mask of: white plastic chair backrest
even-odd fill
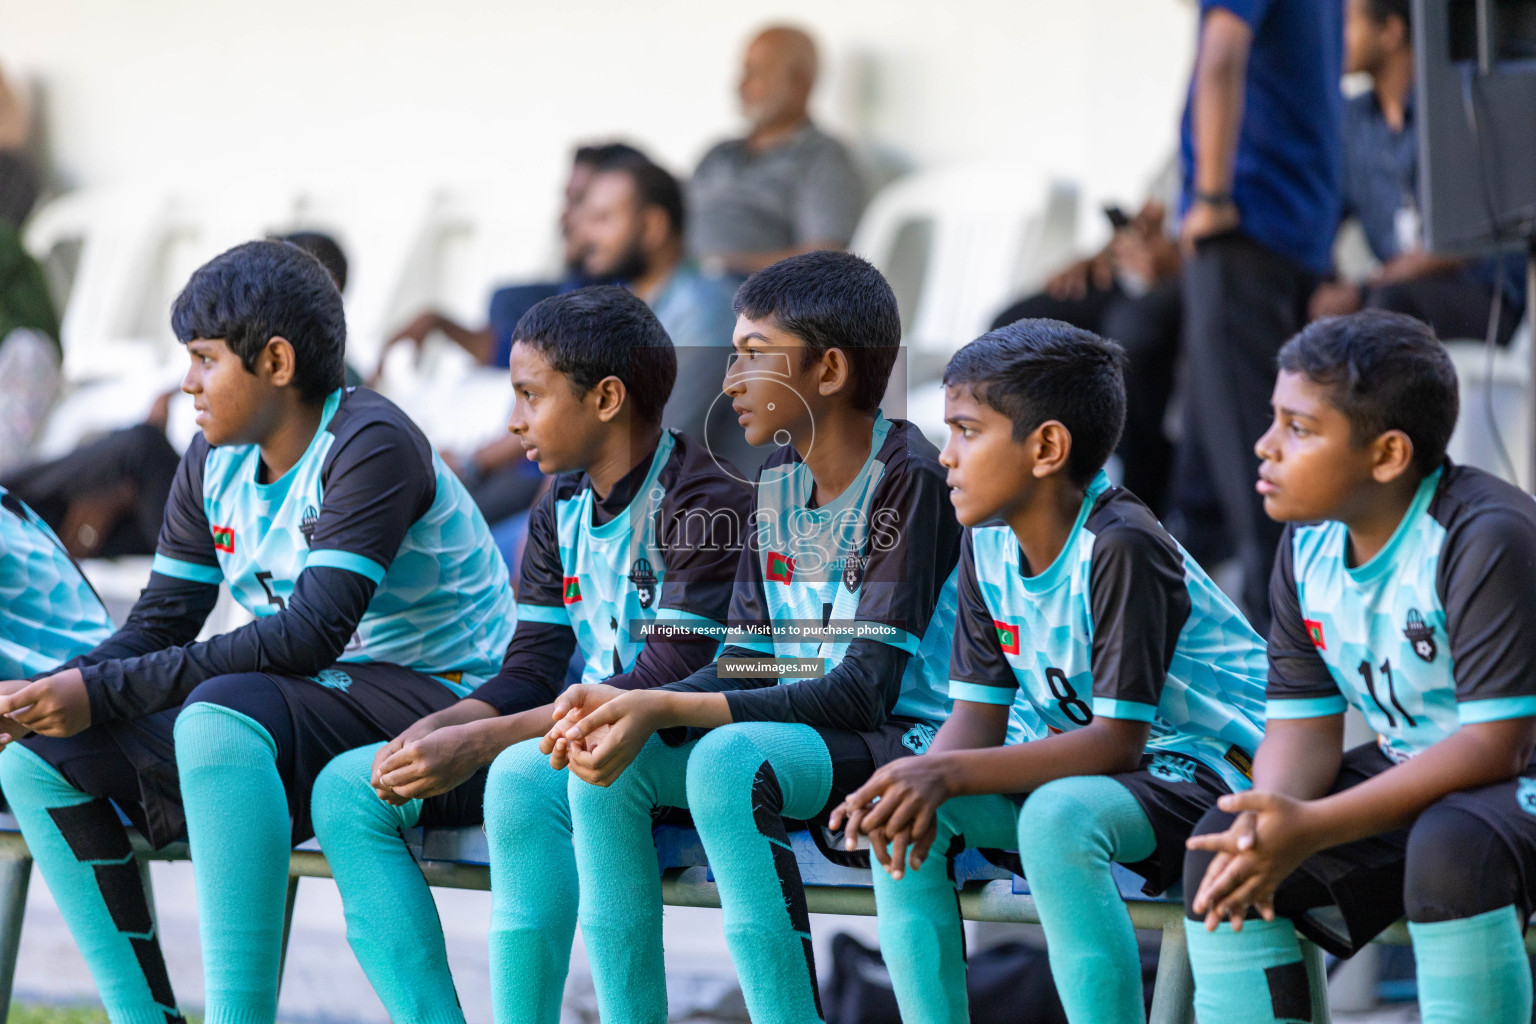
[[[1038,175],[994,165],[968,165],[917,172],[894,182],[873,198],[862,219],[850,247],[897,280],[907,345],[919,351],[952,351],[984,331],[998,312],[1051,264],[1069,252],[1076,230],[1076,190],[1047,181]],[[912,246],[923,247],[913,272]]]
[[[365,176],[349,174],[299,184],[290,222],[281,226],[281,230],[307,229],[328,232],[338,241],[349,261],[349,278],[346,296],[349,360],[362,371],[369,372],[375,364],[385,331],[397,325],[392,322],[411,260],[421,241],[434,200],[434,187],[417,173],[383,173]]]
[[[153,346],[111,344],[124,336],[130,314],[142,295],[156,241],[161,237],[167,217],[168,196],[164,188],[124,186],[87,189],[64,195],[49,202],[30,219],[25,237],[26,248],[44,264],[61,245],[78,245],[78,262],[60,315],[66,380],[79,380],[113,376],[150,358]]]

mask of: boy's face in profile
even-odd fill
[[[511,348],[510,371],[515,400],[507,429],[522,442],[529,460],[535,462],[542,473],[549,474],[584,470],[602,424],[596,417],[590,397],[578,397],[568,377],[554,369],[542,352],[526,343],[518,342]]]
[[[190,364],[180,389],[193,398],[197,424],[209,443],[216,446],[259,443],[273,431],[281,414],[280,403],[274,401],[280,388],[272,379],[270,349],[258,357],[254,371],[247,370],[241,358],[221,339],[193,338],[186,346]]]
[[[952,385],[945,388],[945,422],[950,426],[950,436],[940,456],[940,462],[948,471],[946,481],[958,521],[967,528],[1007,517],[1009,510],[1017,507],[1026,499],[1033,481],[1032,462],[1027,445],[1014,439],[1014,424],[1009,417],[978,400],[970,385]]]
[[[820,379],[824,361],[819,359],[802,369],[805,347],[803,340],[781,329],[769,320],[753,320],[739,316],[733,338],[734,355],[723,384],[724,393],[732,399],[732,407],[750,445],[789,444],[793,436],[814,440],[815,426],[811,403],[821,400]]]
[[[1262,495],[1266,514],[1280,522],[1303,522],[1351,519],[1354,506],[1364,500],[1364,488],[1373,482],[1373,456],[1370,444],[1356,444],[1348,419],[1330,400],[1328,387],[1313,382],[1301,373],[1280,371],[1272,394],[1273,422],[1254,447],[1261,460],[1257,490]]]

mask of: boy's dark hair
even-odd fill
[[[295,384],[304,402],[318,402],[344,384],[345,322],[341,295],[330,275],[314,256],[286,242],[264,240],[242,243],[211,260],[195,271],[172,305],[171,324],[176,337],[183,345],[194,339],[222,339],[252,373],[257,357],[273,336],[282,336],[295,351]]]
[[[782,330],[801,339],[805,345],[802,370],[831,348],[839,348],[849,359],[851,374],[850,400],[856,409],[870,413],[879,407],[899,351],[902,329],[896,298],[888,282],[874,266],[854,254],[836,250],[820,250],[789,257],[752,274],[738,289],[732,305],[736,314],[754,320],[769,320]]]
[[[619,173],[629,177],[634,187],[637,205],[641,211],[650,206],[658,206],[666,213],[674,234],[681,236],[685,223],[685,215],[682,191],[676,179],[670,172],[647,160],[638,162],[632,161],[622,161],[597,167],[597,173]]]
[[[600,170],[630,162],[639,163],[647,163],[651,162],[644,152],[633,146],[622,142],[611,142],[607,143],[582,145],[576,149],[573,158],[573,165],[585,165]]]
[[[1411,39],[1413,22],[1411,14],[1411,0],[1368,0],[1367,9],[1371,20],[1379,24],[1383,23],[1390,17],[1398,17],[1403,23],[1406,39]]]
[[[1349,420],[1353,442],[1362,446],[1388,430],[1402,430],[1413,443],[1415,469],[1427,476],[1441,465],[1460,410],[1455,366],[1429,326],[1404,314],[1369,309],[1352,315],[1322,319],[1308,326],[1284,345],[1278,356],[1280,371],[1297,373],[1328,389],[1331,402]]]
[[[315,257],[329,273],[339,292],[345,293],[348,276],[348,261],[338,242],[331,236],[323,232],[308,230],[300,230],[273,238],[294,245]]]
[[[1090,332],[1053,319],[1024,319],[993,330],[963,347],[947,364],[943,385],[968,388],[978,401],[1009,417],[1013,424],[1013,439],[1022,441],[1047,420],[1059,421],[1073,438],[1067,466],[1068,479],[1085,486],[1103,466],[1119,441],[1125,420],[1124,353],[1120,346]]]
[[[584,396],[603,379],[611,375],[624,383],[635,417],[649,424],[658,424],[675,382],[677,363],[672,341],[646,303],[620,286],[592,286],[544,299],[533,306],[519,319],[511,337],[514,343],[526,343],[540,352],[556,372],[568,378],[576,395]]]

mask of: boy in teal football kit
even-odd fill
[[[173,307],[172,324],[192,363],[182,385],[193,398],[202,432],[184,456],[172,489],[150,579],[123,628],[68,667],[35,681],[0,682],[0,710],[18,723],[0,760],[0,782],[47,882],[80,946],[114,1024],[160,1024],[180,1018],[128,837],[112,803],[157,847],[186,836],[195,868],[209,1022],[266,1022],[275,1017],[289,849],[310,834],[310,784],[328,761],[343,750],[389,738],[427,713],[446,707],[494,674],[517,615],[503,563],[468,495],[406,416],[376,393],[342,389],[345,330],[340,294],[316,258],[285,242],[253,242],[232,249],[196,271]],[[194,642],[224,582],[257,621],[205,642]]]
[[[673,345],[646,303],[620,287],[597,287],[543,300],[518,321],[510,363],[515,402],[509,428],[554,482],[533,511],[520,571],[518,624],[499,674],[462,701],[417,723],[391,742],[338,756],[315,782],[315,828],[345,903],[349,940],[394,1022],[463,1022],[434,903],[403,834],[414,826],[488,825],[493,883],[490,955],[497,1022],[557,1021],[576,921],[576,883],[566,777],[538,750],[574,649],[582,650],[587,681],[634,690],[680,680],[715,659],[724,630],[739,552],[734,533],[751,509],[750,489],[694,439],[658,425],[677,372]]]
[[[1531,1016],[1531,971],[1522,938],[1536,891],[1536,510],[1532,497],[1480,470],[1450,464],[1444,454],[1458,415],[1455,368],[1427,326],[1403,315],[1369,312],[1317,322],[1281,350],[1272,425],[1256,446],[1266,512],[1287,525],[1273,577],[1266,736],[1255,758],[1253,791],[1221,802],[1197,827],[1184,877],[1198,1016],[1234,1023],[1306,1020],[1313,992],[1301,963],[1297,933],[1341,956],[1349,955],[1406,912],[1416,960],[1421,1016],[1428,1023],[1524,1024]],[[1352,706],[1362,713],[1378,738],[1343,752],[1343,713]]]
[[[723,658],[678,683],[629,694],[584,685],[564,694],[556,709],[570,712],[545,738],[556,764],[571,763],[570,798],[580,890],[579,918],[604,1020],[661,1024],[668,1016],[661,944],[661,893],[651,830],[653,813],[668,807],[690,811],[720,888],[725,932],[751,1017],[759,1023],[820,1020],[807,908],[784,820],[817,820],[881,764],[924,748],[948,709],[942,690],[952,623],[959,530],[945,497],[937,452],[912,426],[878,411],[901,340],[899,317],[890,287],[873,267],[848,253],[819,251],[781,261],[751,277],[737,294],[736,355],[724,385],[751,445],[780,444],[758,475],[755,509],[746,528]],[[790,678],[777,678],[761,664],[775,659]]]
[[[1046,932],[1052,974],[1073,1024],[1141,1021],[1144,1013],[1136,940],[1110,868],[1117,861],[1144,878],[1150,895],[1179,881],[1188,832],[1220,795],[1246,788],[1249,760],[1261,737],[1263,645],[1241,614],[1133,495],[1110,485],[1101,467],[1117,442],[1124,414],[1121,350],[1092,334],[1051,320],[1024,320],[990,333],[962,349],[945,370],[946,416],[952,434],[941,456],[957,517],[967,528],[960,558],[959,607],[949,679],[954,710],[925,755],[888,764],[833,813],[833,825],[844,823],[850,850],[863,833],[885,869],[874,872],[882,952],[905,1020],[960,1023],[968,1019],[962,932],[949,861],[965,848],[1016,849]]]
[[[39,516],[17,497],[0,486],[0,679],[22,678],[49,671],[95,647],[112,633],[112,623],[101,601],[55,534]]]

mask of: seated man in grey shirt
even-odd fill
[[[708,270],[745,276],[790,255],[821,248],[846,248],[866,200],[861,176],[843,145],[817,128],[808,118],[807,105],[816,78],[817,58],[814,41],[802,30],[779,26],[760,32],[747,47],[739,90],[743,112],[752,125],[748,136],[716,144],[701,161],[690,184],[688,249]]]

